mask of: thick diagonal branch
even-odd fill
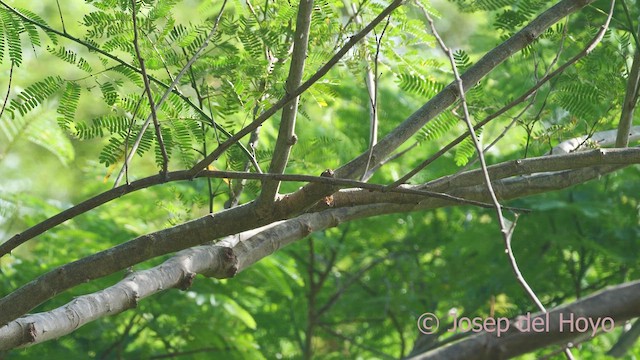
[[[447,346],[409,358],[413,360],[450,359],[473,359],[480,360],[507,359],[533,351],[551,345],[565,343],[591,335],[590,331],[585,333],[573,329],[569,330],[569,323],[578,319],[595,322],[610,319],[617,325],[636,317],[640,316],[640,280],[608,288],[576,302],[551,310],[548,314],[523,314],[524,318],[513,319],[509,325],[508,330],[499,337],[494,333],[482,332]],[[526,327],[521,325],[519,330],[518,324],[523,324],[527,316],[530,324],[534,321],[545,324],[545,331],[525,331]],[[607,331],[611,331],[608,321],[606,327]],[[603,330],[600,326],[597,330]]]

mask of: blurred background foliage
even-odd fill
[[[415,324],[421,313],[434,311],[445,323],[452,310],[462,316],[511,316],[535,310],[510,271],[493,212],[468,206],[360,220],[308,236],[229,280],[199,278],[188,291],[171,290],[144,301],[134,310],[89,324],[63,339],[4,354],[7,358],[191,358],[195,359],[350,358],[397,358],[409,353],[415,342],[445,341],[453,335],[442,330],[438,339],[420,337]],[[5,41],[0,86],[5,92],[11,79],[9,101],[0,122],[0,234],[4,239],[112,186],[115,175],[121,166],[123,146],[132,113],[134,134],[149,111],[144,101],[137,113],[133,107],[142,94],[138,76],[67,38],[52,36],[23,24],[20,51]],[[513,201],[507,205],[533,209],[519,218],[513,249],[526,278],[548,308],[569,302],[602,288],[638,278],[640,243],[639,170],[636,166],[567,190]],[[159,114],[172,152],[171,170],[188,167],[200,158],[205,141],[210,152],[217,136],[211,119],[233,134],[283,95],[296,1],[252,5],[236,1],[229,3],[212,47],[179,85],[194,106],[173,95]],[[563,139],[615,128],[635,41],[622,5],[617,5],[611,29],[597,50],[541,89],[524,113],[521,105],[481,131],[487,145],[513,123],[510,132],[488,151],[489,162],[542,155]],[[41,235],[0,261],[0,295],[4,295],[49,269],[131,239],[136,236],[176,224],[224,207],[233,186],[223,180],[199,180],[158,186],[124,196]],[[287,172],[317,174],[328,168],[335,168],[368,148],[368,101],[364,80],[365,56],[375,52],[382,26],[302,98],[296,145]],[[415,7],[404,6],[393,15],[381,46],[379,90],[380,134],[386,134],[450,81],[452,74]],[[531,46],[504,63],[468,93],[473,119],[479,122],[533,85],[553,62],[561,64],[582,50],[604,21],[609,2],[600,1],[555,26]],[[456,50],[457,65],[463,69],[550,5],[545,1],[486,0],[445,2],[441,0],[428,5],[447,44]],[[152,75],[169,84],[167,72],[175,73],[203,40],[220,8],[220,1],[140,1],[144,55]],[[133,63],[128,2],[112,0],[60,1],[66,33],[106,49],[126,62]],[[362,24],[348,20],[344,1],[319,1],[314,16],[306,76],[313,74]],[[464,128],[455,107],[444,112],[404,146],[416,145],[406,155],[384,166],[371,181],[379,183],[393,181],[460,134]],[[416,176],[416,183],[459,171],[474,158],[472,148],[464,143]],[[157,147],[150,132],[130,170],[130,180],[158,172]],[[57,2],[7,1],[10,7],[27,9],[55,29],[63,30]],[[601,359],[620,334],[619,329],[580,344],[574,352],[580,359]],[[121,273],[76,288],[35,309],[42,312],[60,306],[77,296],[112,285],[127,274]],[[279,124],[276,116],[262,127],[255,158],[267,169]],[[247,157],[236,147],[214,164],[217,169],[245,170]],[[355,4],[365,25],[387,4],[377,1]],[[3,35],[8,37],[16,18],[2,7]],[[258,182],[248,182],[240,202],[250,201],[260,191]],[[638,18],[637,2],[627,0],[631,20]],[[531,359],[558,350],[551,348],[520,358]],[[285,183],[282,191],[295,191],[301,184]],[[155,259],[136,268],[151,267],[164,259]],[[30,89],[45,96],[27,98]],[[158,98],[164,89],[157,83],[154,88]],[[640,356],[638,346],[627,358]]]

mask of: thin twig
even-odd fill
[[[0,119],[4,112],[6,108],[11,91],[12,80],[14,67],[15,65],[12,60],[10,67],[8,80],[7,91],[1,108],[0,109]],[[1,161],[7,153],[8,154],[12,147],[16,139],[12,139],[14,140],[10,141],[6,148],[1,151],[0,156]],[[2,122],[0,121],[0,126],[4,127]],[[5,130],[8,134],[8,129],[4,129]]]
[[[459,95],[463,111],[463,116],[466,123],[479,159],[486,187],[494,206],[497,215],[501,233],[503,237],[506,252],[509,258],[510,263],[517,280],[521,285],[532,300],[541,311],[546,312],[545,308],[535,293],[530,287],[522,275],[520,271],[511,247],[511,242],[516,222],[508,224],[502,213],[502,209],[494,190],[491,182],[483,152],[483,148],[480,141],[474,132],[474,127],[469,114],[463,83],[458,71],[452,51],[447,47],[437,31],[433,20],[423,5],[418,1],[416,3],[421,9],[428,22],[432,32],[443,52],[448,56],[458,88]]]
[[[502,213],[501,205],[498,200],[491,182],[483,152],[483,149],[479,139],[475,136],[474,127],[471,121],[465,96],[464,86],[457,69],[452,51],[446,45],[438,34],[432,19],[422,4],[417,2],[428,21],[433,34],[443,51],[448,57],[458,86],[458,90],[463,109],[464,119],[466,123],[480,161],[482,172],[488,192],[494,205],[504,242],[505,246],[505,251],[509,259],[510,264],[517,280],[534,303],[535,303],[539,310],[546,313],[546,309],[533,290],[526,281],[520,270],[516,260],[511,245],[512,237],[518,217],[517,213],[514,222],[508,224]],[[600,32],[603,36],[608,26],[614,10],[615,0],[612,0],[611,7],[608,17]],[[564,353],[569,360],[574,358],[569,348],[565,348]]]
[[[633,121],[633,117],[637,102],[639,93],[640,79],[640,48],[637,44],[636,47],[630,72],[628,76],[625,98],[623,104],[619,122],[616,143],[616,147],[624,147],[628,146],[630,129]],[[637,31],[640,32],[640,23]]]
[[[14,62],[11,62],[9,73],[7,89],[7,92],[4,99],[2,106],[0,110],[0,117],[2,116],[5,110],[11,92],[11,88],[13,73],[14,68],[15,64]]]
[[[190,67],[189,72],[190,74],[189,79],[192,87],[196,95],[198,103],[201,108],[204,108],[204,98],[201,94],[196,82],[195,76],[192,67]],[[213,213],[213,209],[214,201],[212,180],[210,177],[207,182],[209,209],[209,213]],[[205,123],[201,123],[202,143],[202,152],[203,156],[208,153],[207,144],[207,129]],[[213,121],[213,114],[211,108],[210,99],[207,93],[207,99],[209,107],[210,116]],[[214,134],[218,144],[220,143],[218,133],[215,126],[213,126]],[[208,86],[205,86],[204,78],[202,82],[204,91],[208,92]],[[187,53],[183,48],[183,52]]]
[[[154,102],[153,95],[151,91],[149,79],[147,75],[145,63],[140,51],[139,46],[137,19],[136,0],[131,0],[132,8],[132,12],[133,34],[134,34],[133,43],[135,51],[141,70],[143,79],[145,92],[148,99],[150,110],[150,115],[154,124],[156,139],[162,155],[163,160],[161,173],[166,175],[168,171],[168,164],[169,160],[162,136],[160,125],[158,121],[156,110],[156,106]],[[145,130],[144,125],[140,135],[142,139],[142,134]],[[134,146],[133,153],[137,148],[137,146],[134,142]],[[128,162],[125,158],[125,166]]]
[[[199,57],[201,52],[206,48],[216,32],[227,2],[227,0],[224,0],[219,13],[211,30],[199,48],[194,53],[185,66],[184,65],[172,82],[167,88],[165,92],[154,108],[156,110],[160,107],[172,92],[173,88],[175,87],[182,77],[191,66]],[[130,162],[138,148],[142,139],[143,135],[150,123],[153,117],[151,114],[143,124],[137,138],[132,146],[129,154],[126,154],[125,163],[114,183],[114,187],[118,185],[129,162]]]
[[[366,168],[368,169],[371,161],[373,148],[377,142],[378,119],[377,104],[378,76],[378,62],[379,50],[381,45],[382,35],[379,40],[377,35],[374,30],[376,41],[376,55],[374,61],[375,68],[372,72],[369,62],[369,54],[366,42],[363,44],[364,62],[366,66],[365,83],[367,89],[369,100],[369,106],[370,124],[368,156]],[[350,16],[347,22],[341,29],[340,34],[349,23],[354,22],[359,25],[363,24],[360,14],[365,2],[358,7],[347,0],[343,0],[344,10]],[[366,169],[361,178],[362,182],[368,179]],[[384,27],[383,34],[388,26],[391,17],[388,17]]]
[[[124,141],[124,153],[121,158],[124,158],[128,152],[129,142],[132,133],[133,127],[136,121],[136,117],[142,103],[144,97],[142,93],[137,102],[133,112],[131,116],[131,121],[130,121]],[[125,161],[124,165],[125,175],[125,183],[129,185],[129,171],[128,165]],[[143,92],[144,94],[144,89]]]
[[[373,152],[373,147],[377,144],[378,116],[378,92],[379,76],[378,72],[380,48],[381,48],[381,42],[390,22],[391,16],[389,16],[379,37],[376,35],[376,52],[373,60],[374,64],[373,75],[370,68],[367,69],[367,84],[371,110],[370,115],[370,138],[367,162],[361,178],[364,182],[369,176],[368,171],[371,163]]]
[[[67,34],[64,21],[62,11],[60,5],[59,0],[56,0],[57,8],[58,8],[59,16],[61,21],[61,25],[63,30],[63,33]]]

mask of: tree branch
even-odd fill
[[[640,48],[636,43],[636,48],[630,72],[628,76],[626,91],[619,122],[616,140],[616,147],[624,147],[628,146],[631,127],[634,111],[638,100],[640,81]],[[640,25],[637,31],[640,32]]]
[[[0,349],[31,345],[73,332],[80,326],[102,317],[114,315],[132,307],[140,300],[166,289],[188,287],[197,273],[216,278],[231,277],[287,245],[304,238],[311,233],[333,227],[348,221],[386,214],[432,209],[452,205],[449,201],[429,197],[420,201],[402,194],[395,202],[386,202],[390,193],[385,193],[383,198],[369,196],[368,202],[306,214],[285,221],[277,222],[222,239],[215,244],[198,247],[182,251],[161,265],[151,269],[133,273],[116,285],[92,294],[79,297],[67,305],[46,313],[31,315],[12,321],[25,313],[23,303],[52,296],[64,290],[69,283],[66,279],[82,273],[87,281],[103,264],[117,261],[124,262],[136,252],[153,252],[155,246],[175,245],[180,239],[196,237],[212,239],[219,231],[213,231],[204,221],[214,224],[213,215],[182,225],[145,236],[147,243],[137,247],[128,246],[123,252],[115,248],[74,263],[73,267],[62,267],[47,274],[0,300],[0,321],[9,325],[0,328]],[[560,189],[584,182],[621,167],[610,165],[603,168],[588,168],[494,181],[497,195],[506,200]],[[478,175],[478,185],[455,189],[457,194],[480,200],[489,199],[482,177]],[[223,215],[247,206],[243,205],[220,214],[220,227],[228,227],[235,217]],[[614,149],[618,152],[628,152],[633,149]],[[55,281],[62,282],[62,286],[52,287]],[[353,192],[367,195],[367,189]],[[640,148],[635,155],[640,164]],[[570,158],[575,155],[567,155],[567,163],[571,163]],[[78,314],[70,320],[68,314]],[[135,240],[118,247],[132,244]],[[188,240],[193,243],[200,240]]]
[[[145,178],[111,189],[59,213],[36,225],[14,236],[0,245],[0,257],[4,256],[25,242],[66,221],[106,203],[129,193],[160,184],[178,181],[193,180],[190,171],[176,171]],[[384,191],[406,193],[410,193],[415,195],[430,196],[446,199],[484,207],[488,205],[476,202],[468,202],[464,199],[456,198],[446,194],[416,189],[400,188],[385,190],[385,186],[346,179],[342,179],[320,176],[277,174],[253,173],[226,171],[210,171],[206,170],[199,173],[196,177],[232,179],[252,179],[266,181],[281,181],[316,182],[335,187],[356,187],[368,189],[372,191]]]
[[[255,210],[254,202],[213,214],[171,228],[144,235],[125,243],[53,270],[43,275],[11,293],[0,300],[0,324],[4,324],[24,314],[59,293],[82,283],[108,275],[154,257],[177,251],[230,235],[262,226],[287,218],[292,215],[286,208],[274,208],[269,217],[260,217]],[[598,163],[606,165],[552,173],[543,173],[525,177],[515,177],[499,181],[494,180],[496,195],[503,199],[508,199],[561,189],[586,181],[623,167],[631,163],[640,163],[640,149],[621,149],[597,150],[602,153]],[[362,207],[349,207],[334,209],[345,211],[345,221],[360,217],[419,210],[460,204],[452,199],[429,197],[416,199],[418,187],[400,189],[406,194],[384,193],[370,198]],[[447,194],[455,197],[483,201],[489,200],[485,185],[473,185],[453,189]],[[572,158],[579,158],[588,153],[580,153],[548,158],[553,159],[564,158],[566,169],[576,165]],[[395,201],[387,201],[391,195],[395,195]],[[373,194],[367,190],[360,190],[368,195]],[[483,181],[479,175],[475,183]],[[628,161],[620,164],[621,157]],[[273,252],[279,247],[269,247]],[[284,177],[293,175],[275,174]],[[540,169],[546,167],[540,163]],[[261,174],[249,174],[256,177]],[[333,213],[322,213],[328,216]],[[218,176],[226,172],[218,172]],[[294,237],[290,241],[298,239]]]
[[[292,93],[300,86],[302,79],[307,52],[310,25],[314,2],[313,0],[300,0],[296,23],[293,50],[288,78],[285,87],[287,94]],[[274,151],[269,169],[269,173],[283,173],[287,164],[292,146],[297,142],[297,138],[295,134],[295,125],[298,108],[299,96],[296,96],[285,106],[282,112],[278,135]],[[267,181],[262,184],[262,189],[258,201],[261,205],[268,206],[274,201],[278,194],[280,183],[279,181]]]

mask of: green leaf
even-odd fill
[[[253,330],[257,329],[257,324],[255,320],[251,314],[244,308],[231,298],[224,295],[218,295],[221,299],[224,308],[229,314],[243,322],[247,327]]]
[[[66,130],[70,130],[70,125],[75,122],[75,115],[78,104],[80,98],[81,90],[80,86],[74,82],[67,82],[66,87],[60,101],[58,108],[58,113],[63,116],[58,118],[58,122],[62,128]]]
[[[8,45],[9,58],[16,66],[20,66],[22,62],[22,46],[20,37],[20,33],[24,31],[22,24],[10,13],[3,8],[0,12],[0,20],[2,23],[2,32],[0,36],[4,38],[2,46],[2,54],[4,54],[4,40]],[[2,60],[1,56],[0,60]]]

